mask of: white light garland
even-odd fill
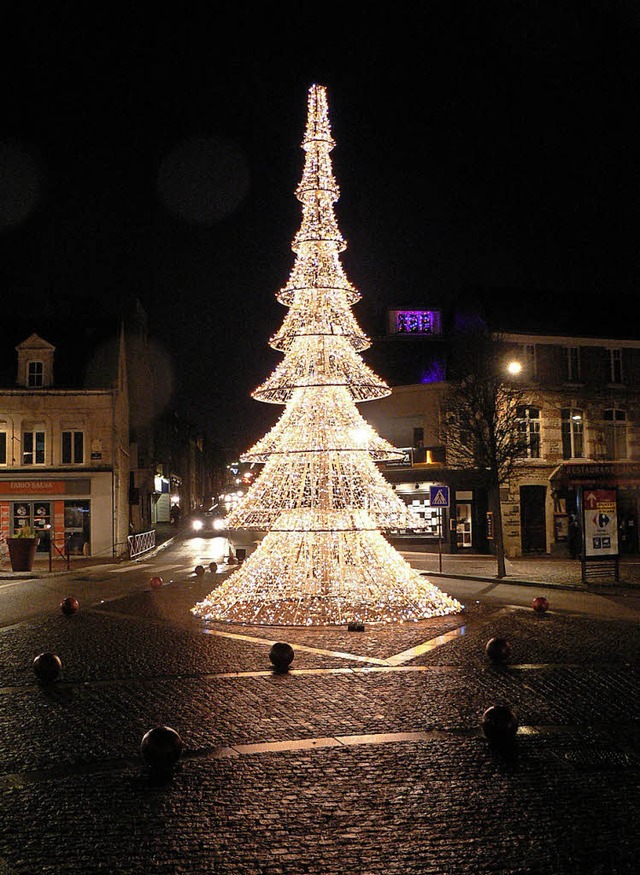
[[[353,622],[384,623],[415,620],[457,612],[463,607],[415,571],[380,533],[385,529],[423,529],[426,523],[398,497],[375,463],[403,455],[377,434],[356,409],[355,403],[387,396],[390,387],[361,360],[359,353],[371,345],[349,308],[361,298],[344,273],[338,254],[346,248],[332,208],[340,193],[333,175],[330,152],[335,145],[331,135],[325,88],[313,85],[309,92],[307,125],[304,138],[305,166],[296,193],[302,204],[302,223],[292,245],[297,257],[287,285],[276,296],[290,310],[269,344],[284,353],[283,361],[252,395],[258,400],[286,405],[276,425],[241,458],[265,464],[260,474],[226,520],[228,527],[267,532],[254,553],[191,612],[204,619],[249,624],[288,625],[321,625]]]

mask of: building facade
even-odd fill
[[[529,554],[569,556],[575,553],[573,518],[582,521],[584,496],[605,492],[615,494],[617,548],[621,554],[637,553],[640,504],[640,341],[513,332],[495,336],[501,355],[522,365],[519,378],[524,400],[518,412],[518,427],[527,447],[508,483],[501,484],[501,505],[506,556]],[[433,545],[439,540],[449,551],[492,552],[493,522],[485,489],[472,472],[447,467],[447,452],[439,433],[440,402],[446,387],[446,360],[442,345],[432,346],[431,331],[443,322],[431,318],[427,335],[413,330],[407,347],[419,373],[428,375],[424,381],[392,386],[392,396],[368,404],[361,411],[381,434],[406,452],[402,462],[384,467],[385,476],[428,523],[427,534],[401,533]],[[448,486],[449,507],[431,506],[432,486]],[[390,313],[390,324],[396,327],[399,310]],[[394,339],[400,345],[403,336]]]
[[[129,409],[124,338],[122,334],[109,388],[57,388],[55,381],[55,347],[37,334],[33,334],[16,347],[17,361],[15,386],[0,389],[0,533],[3,540],[24,528],[34,529],[40,537],[38,551],[109,557],[126,553],[129,530]]]

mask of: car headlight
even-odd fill
[[[219,517],[214,519],[213,526],[214,530],[218,530],[216,531],[222,530],[226,527],[224,518]]]
[[[194,531],[198,531],[202,530],[203,526],[203,524],[202,520],[193,520],[192,523],[192,528]]]

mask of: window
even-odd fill
[[[565,347],[566,355],[567,380],[571,382],[577,382],[581,380],[581,372],[580,347]]]
[[[42,387],[44,380],[44,367],[42,361],[30,361],[27,365],[27,383],[28,387]]]
[[[7,465],[7,436],[6,432],[0,431],[0,465]]]
[[[618,348],[613,348],[608,350],[609,356],[609,377],[611,383],[623,383],[622,358],[622,350]]]
[[[84,434],[80,431],[62,431],[62,464],[83,464],[84,460]]]
[[[537,379],[536,344],[523,344],[521,354],[524,371],[526,376],[532,379]]]
[[[45,464],[45,435],[44,431],[28,431],[23,433],[23,465]]]
[[[584,454],[583,450],[584,446],[584,426],[583,411],[576,408],[566,408],[561,410],[561,424],[562,438],[563,458],[567,459],[572,458],[582,458]]]
[[[518,424],[518,429],[523,449],[523,457],[528,458],[540,458],[540,409],[533,407],[523,406],[518,408],[517,414]]]
[[[607,459],[623,459],[627,458],[627,423],[626,412],[617,408],[605,409],[603,414],[604,424],[604,435]]]

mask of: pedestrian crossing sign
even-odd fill
[[[430,486],[430,503],[432,507],[449,507],[449,486]]]

